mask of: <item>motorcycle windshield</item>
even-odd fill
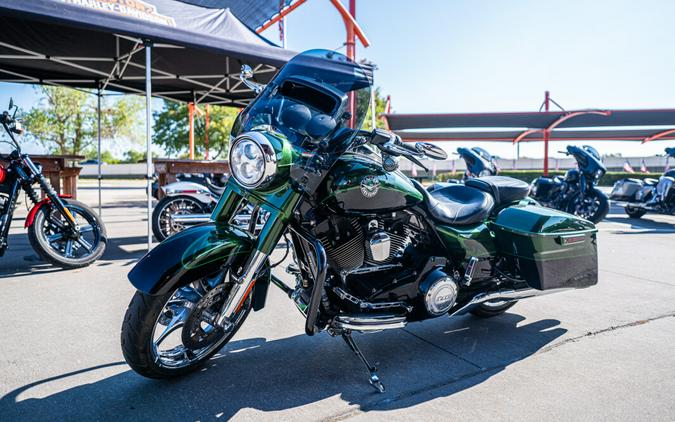
[[[371,98],[372,75],[361,66],[338,52],[326,50],[310,50],[296,56],[285,65],[254,101],[238,117],[232,131],[233,138],[244,132],[261,130],[274,133],[287,139],[293,145],[310,151],[323,141],[334,142],[338,139],[340,143],[349,144],[362,125],[369,107]]]
[[[601,157],[598,151],[593,147],[588,145],[584,145],[582,148],[586,151],[597,160],[600,161],[601,161]]]

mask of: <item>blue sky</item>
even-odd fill
[[[398,112],[465,112],[537,110],[543,99],[544,91],[549,90],[553,98],[565,108],[675,108],[675,57],[671,54],[675,40],[672,18],[675,14],[675,1],[555,1],[421,0],[414,2],[399,0],[357,0],[357,19],[373,45],[368,48],[357,47],[357,56],[377,62],[376,84],[391,96],[394,110]],[[344,43],[345,31],[338,13],[328,1],[309,0],[288,16],[288,48],[298,51],[319,47],[334,49]],[[654,155],[675,142],[660,142],[644,145],[622,142],[596,143],[602,152],[620,152],[624,155]],[[483,146],[503,157],[514,155],[513,146],[483,143]],[[529,144],[521,146],[521,154],[534,157],[543,155],[543,144]],[[274,26],[263,35],[278,41],[278,31]],[[552,150],[560,149],[554,144]]]
[[[377,64],[376,83],[385,94],[391,95],[394,110],[398,112],[468,112],[537,110],[543,99],[544,90],[550,90],[553,98],[567,109],[590,108],[675,108],[675,56],[671,54],[675,38],[672,18],[675,14],[675,1],[571,1],[421,0],[414,2],[399,0],[357,0],[357,18],[372,44],[369,48],[357,47],[357,58],[367,58]],[[309,0],[287,17],[288,48],[298,51],[314,48],[339,48],[344,43],[345,29],[339,14],[327,0]],[[645,145],[622,142],[604,142],[596,144],[602,153],[620,152],[624,155],[655,155],[675,142],[657,142]],[[36,100],[32,88],[0,83],[0,104],[11,95],[26,105]],[[502,157],[514,156],[514,148],[510,145],[482,143],[484,147]],[[521,147],[521,154],[532,157],[543,156],[543,144],[526,144]],[[278,42],[278,28],[274,25],[262,35]],[[562,145],[552,145],[552,151],[562,149]]]

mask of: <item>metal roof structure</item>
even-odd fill
[[[584,110],[545,112],[466,113],[446,114],[385,114],[384,117],[389,129],[394,131],[405,140],[456,141],[527,142],[544,141],[544,134],[548,130],[550,141],[568,141],[581,140],[590,141],[603,140],[636,141],[648,142],[659,139],[675,139],[675,109],[611,110]]]

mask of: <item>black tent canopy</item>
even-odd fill
[[[229,9],[209,9],[170,0],[0,0],[0,80],[7,82],[41,83],[86,88],[100,88],[130,93],[145,93],[145,64],[142,52],[147,41],[153,42],[152,69],[153,95],[173,100],[244,106],[254,95],[238,78],[242,63],[253,67],[255,80],[264,84],[292,56],[291,52],[274,46],[238,20]]]
[[[228,8],[244,23],[251,28],[258,28],[268,21],[274,16],[278,14],[281,9],[290,5],[294,0],[196,0],[179,0],[187,3],[212,8]]]
[[[151,180],[153,172],[151,149],[152,96],[173,100],[237,106],[245,106],[256,95],[238,79],[242,63],[252,67],[255,82],[266,83],[293,54],[270,43],[237,19],[229,9],[208,8],[170,0],[0,0],[0,81],[97,89],[99,101],[99,127],[100,123],[100,98],[105,90],[146,95],[148,247],[151,248]],[[99,213],[100,209],[100,168],[99,164]],[[99,163],[100,158],[100,133],[99,129]]]

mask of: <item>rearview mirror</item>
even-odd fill
[[[244,64],[241,68],[240,76],[239,77],[241,81],[257,95],[264,89],[266,85],[257,83],[253,81],[248,80],[253,77],[253,72],[252,68],[248,65]]]
[[[13,98],[10,97],[8,110],[11,110],[12,109],[14,105]]]
[[[244,64],[241,68],[241,72],[240,77],[245,79],[249,79],[252,78],[253,74],[253,72],[252,68],[248,65]]]
[[[416,149],[422,153],[429,158],[437,160],[444,160],[448,158],[448,154],[441,148],[433,144],[425,142],[417,142],[416,145]]]

